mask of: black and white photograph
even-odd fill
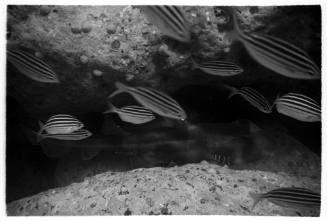
[[[36,4],[32,0],[31,4],[4,4],[5,18],[3,60],[4,109],[3,156],[4,213],[6,217],[21,216],[97,216],[204,215],[213,215],[220,220],[224,216],[255,216],[322,217],[322,181],[323,145],[321,107],[323,94],[322,67],[322,15],[327,12],[319,1],[309,4],[283,5],[281,0],[269,5],[240,4],[228,5],[228,1],[190,4],[153,3],[112,5],[110,1],[101,1],[101,5],[68,3]]]

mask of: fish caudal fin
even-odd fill
[[[111,98],[117,95],[118,94],[122,93],[127,91],[129,87],[120,82],[116,81],[118,82],[115,82],[115,87],[116,85],[117,90],[115,91],[111,94],[110,94],[108,98]]]
[[[38,145],[37,139],[37,135],[38,133],[28,128],[23,125],[20,125],[20,127],[23,133],[28,140],[32,145]]]
[[[237,94],[237,89],[231,86],[227,85],[223,85],[223,87],[230,91],[230,93],[227,98],[228,99],[229,99],[235,95]]]
[[[251,211],[253,211],[253,210],[257,204],[262,198],[262,194],[254,193],[250,192],[249,195],[252,199],[253,198],[254,201],[252,207],[251,206]]]
[[[38,122],[40,129],[37,133],[37,136],[40,136],[42,133],[44,129],[44,124],[40,121],[38,121]]]
[[[108,108],[109,106],[108,110],[104,111],[103,114],[112,113],[116,112],[117,108],[110,102],[108,100],[107,104],[108,102]]]
[[[37,133],[33,131],[35,133],[36,137],[36,142],[38,143],[45,138],[45,136],[41,134]]]
[[[197,63],[194,59],[192,55],[190,58],[191,58],[192,65],[191,63],[192,67],[190,67],[194,70],[195,69],[199,69],[199,65]]]
[[[236,16],[237,9],[233,8],[234,7],[226,6],[228,7],[224,7],[224,9],[228,14],[229,15],[232,27],[230,31],[227,32],[227,37],[233,41],[238,39],[242,32],[238,24],[237,15]]]
[[[271,106],[271,109],[273,109],[273,108],[276,104],[279,98],[280,98],[280,94],[277,94],[277,95],[274,101]]]

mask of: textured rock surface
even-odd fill
[[[267,201],[260,202],[253,211],[249,211],[253,202],[247,193],[252,192],[265,192],[278,187],[292,186],[305,187],[318,191],[320,187],[317,180],[306,177],[297,178],[281,173],[274,173],[258,171],[237,171],[204,162],[200,164],[189,164],[181,167],[140,169],[122,173],[107,172],[87,179],[80,183],[75,183],[67,187],[52,189],[34,196],[21,199],[8,204],[7,209],[8,215],[142,215],[154,215],[158,214],[169,215],[185,214],[202,215],[210,214],[229,215],[282,215],[297,216],[318,215],[318,211],[295,211],[279,207]]]

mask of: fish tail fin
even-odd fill
[[[103,114],[112,113],[116,112],[117,108],[109,101],[107,103],[109,108],[107,109],[109,110],[104,111]]]
[[[191,54],[192,68],[193,69],[198,69],[199,67],[195,60],[194,59],[192,55]]]
[[[233,28],[232,29],[227,35],[233,40],[238,38],[238,37],[242,32],[238,24],[236,12],[237,10],[235,8],[231,7],[229,7],[228,11],[229,11],[231,15],[230,16],[232,20],[232,24]]]
[[[253,210],[257,204],[262,198],[262,194],[254,193],[250,192],[249,195],[252,199],[253,198],[254,201],[252,207],[251,206],[251,211],[253,211]]]
[[[271,110],[272,110],[274,106],[275,106],[277,102],[280,97],[280,94],[278,93],[274,101],[271,106]]]
[[[34,131],[33,132],[36,136],[36,142],[38,143],[45,138],[45,136]]]
[[[40,121],[38,121],[39,126],[40,128],[38,132],[37,133],[38,136],[41,135],[44,129],[44,124]]]
[[[30,139],[28,140],[32,141],[33,144],[37,144],[38,143],[45,138],[45,135],[43,135],[40,133],[32,130],[32,132],[31,130],[32,134],[36,137],[32,139],[34,140]]]
[[[237,89],[234,87],[228,85],[224,85],[224,86],[228,91],[229,89],[229,94],[227,98],[228,99],[229,99],[237,93]]]
[[[37,138],[38,132],[34,131],[29,128],[25,127],[24,125],[20,125],[20,127],[23,133],[28,140],[32,145],[37,145],[38,143]]]
[[[119,94],[128,90],[128,86],[127,86],[122,83],[117,81],[116,83],[115,81],[115,87],[118,89],[115,91],[111,94],[110,94],[108,98],[111,98],[117,95],[118,94]]]

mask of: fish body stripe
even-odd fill
[[[236,94],[239,94],[247,100],[253,105],[263,112],[267,113],[271,113],[271,106],[264,96],[262,95],[257,91],[251,88],[247,87],[243,87],[236,91]]]
[[[196,67],[197,67],[205,71],[211,72],[209,73],[212,74],[216,74],[218,75],[225,72],[229,72],[231,76],[232,73],[238,74],[244,71],[243,70],[243,69],[231,62],[221,61],[208,61],[199,64],[195,63]]]
[[[50,74],[54,74],[54,73],[48,65],[41,60],[34,56],[21,51],[12,50],[8,50],[8,54],[19,61],[20,62],[28,67],[32,68],[30,69],[35,69],[41,72],[46,72]]]
[[[79,130],[78,130],[68,134],[51,134],[41,135],[43,139],[45,138],[49,138],[61,140],[81,140],[89,137],[93,134],[90,131],[81,129]]]
[[[150,111],[142,107],[134,106],[129,106],[131,107],[127,107],[120,109],[116,109],[116,111],[119,115],[122,120],[132,123],[139,124],[148,122],[154,119],[156,119],[155,118],[154,114]]]
[[[293,101],[293,100],[282,99],[278,101],[277,105],[277,109],[286,108],[290,110],[293,110],[299,112],[308,113],[306,114],[320,115],[321,113],[321,111],[319,109],[313,108],[304,104]]]
[[[145,99],[153,105],[161,109],[165,112],[172,112],[176,114],[180,113],[182,111],[179,106],[178,103],[171,98],[164,94],[160,92],[149,89],[138,87],[137,89],[133,90],[133,94],[134,93],[137,95],[142,97],[142,99]],[[159,111],[154,109],[151,111]]]
[[[316,67],[316,65],[309,56],[308,54],[299,48],[281,39],[266,35],[255,35],[253,36],[257,39],[263,40],[261,41],[268,43],[266,44],[271,44],[271,47],[275,47],[277,48],[286,55],[289,55],[290,58],[296,58],[293,60],[299,60],[304,62],[304,64],[306,64],[312,67],[317,69],[319,71],[318,67]]]
[[[202,64],[197,65],[201,68],[205,68],[214,70],[218,70],[219,72],[219,70],[234,71],[239,71],[243,70],[238,67],[232,64],[217,64],[205,63],[203,64]]]
[[[257,194],[253,193],[250,194],[255,201],[254,202],[252,208],[253,209],[258,202],[263,199],[266,199],[273,203],[283,207],[299,208],[315,208],[320,207],[321,202],[321,198],[320,194],[314,192],[309,189],[296,187],[287,187],[283,188],[275,189],[266,193],[261,194]]]
[[[146,109],[142,107],[134,106],[129,106],[131,107],[127,107],[119,109],[120,114],[121,113],[128,114],[136,116],[145,117],[153,116],[153,113],[149,110]]]
[[[270,47],[265,44],[259,44],[255,39],[251,38],[248,39],[252,39],[247,41],[246,40],[246,44],[250,44],[251,48],[248,50],[253,50],[253,53],[255,53],[259,56],[263,59],[264,58],[269,62],[276,64],[281,65],[286,68],[289,69],[293,68],[295,73],[296,69],[304,73],[312,75],[312,72],[309,71],[313,69],[312,64],[304,63],[302,63],[306,61],[302,61],[288,55],[272,47]],[[255,49],[255,52],[254,51],[253,49]]]
[[[297,51],[294,50],[295,46],[294,46],[279,39],[269,36],[265,36],[265,37],[253,34],[251,39],[253,39],[252,43],[254,44],[257,43],[258,48],[264,48],[265,50],[269,50],[269,52],[286,60],[290,62],[290,63],[293,62],[297,65],[302,67],[303,68],[311,68],[315,65],[311,60],[306,53],[300,50],[301,49],[296,49]],[[291,48],[286,48],[289,47]]]
[[[145,13],[154,25],[157,25],[160,30],[165,34],[180,41],[189,42],[190,38],[189,26],[186,20],[183,12],[179,7],[175,6],[141,6],[141,8]]]
[[[181,111],[178,106],[178,105],[175,101],[163,94],[158,92],[154,92],[153,90],[150,90],[142,88],[137,88],[139,89],[137,92],[137,93],[145,98],[146,98],[153,104],[166,112],[172,112],[176,114],[177,114]]]
[[[315,114],[307,113],[301,110],[292,108],[285,106],[281,107],[277,105],[277,111],[280,113],[293,118],[300,121],[309,122],[317,122],[321,120],[321,116],[319,114]]]
[[[245,33],[241,31],[238,25],[237,20],[236,13],[234,9],[233,10],[234,35],[236,33],[235,37],[242,42],[248,51],[255,60],[260,63],[264,66],[282,75],[293,78],[304,79],[313,79],[320,78],[321,71],[318,67],[313,61],[307,53],[296,46],[281,39],[275,37],[264,35],[251,34]]]
[[[292,199],[296,200],[297,199],[307,201],[320,201],[320,197],[315,195],[301,194],[289,192],[272,192],[274,193],[269,193],[265,194],[265,197],[277,197],[281,199]]]
[[[268,195],[264,198],[270,199],[274,199],[274,200],[283,202],[292,204],[309,205],[315,205],[320,206],[321,202],[320,200],[308,199],[297,197],[299,198],[287,196],[285,196]]]
[[[149,95],[147,96],[155,98],[158,102],[162,102],[163,103],[168,104],[168,108],[171,105],[177,109],[179,108],[179,106],[177,102],[168,96],[158,91],[157,91],[150,89],[143,88],[139,87],[138,90],[138,92],[140,92],[144,94],[145,95]]]
[[[314,192],[308,189],[303,188],[299,188],[293,187],[295,188],[282,188],[276,189],[262,195],[265,198],[273,199],[277,200],[290,203],[305,204],[313,204],[320,205],[321,199],[321,198],[320,194]]]
[[[286,102],[288,102],[300,105],[300,106],[304,106],[309,108],[313,110],[320,111],[320,105],[314,100],[304,95],[300,94],[292,93],[290,93],[283,96],[277,101],[282,102],[288,103]]]
[[[83,127],[84,127],[83,123],[74,117],[70,115],[60,114],[50,117],[48,120],[42,127],[40,132],[41,132],[46,129],[47,133],[54,134],[67,133],[78,130],[79,129]]]
[[[51,68],[51,67],[44,62],[38,58],[30,54],[24,53],[26,52],[16,50],[8,49],[7,51],[9,63],[10,61],[19,71],[35,80],[41,80],[39,81],[46,80],[55,82],[59,81],[55,73]]]
[[[57,115],[50,117],[48,121],[47,121],[45,125],[48,127],[56,127],[54,126],[62,127],[72,125],[70,126],[80,125],[82,124],[79,120],[72,116],[68,115]]]
[[[272,192],[277,192],[284,191],[288,192],[303,193],[309,193],[317,195],[321,195],[309,189],[300,187],[283,187],[281,188],[276,189],[269,191]]]
[[[299,94],[293,93],[289,93],[279,98],[276,102],[277,110],[279,109],[288,108],[288,109],[309,114],[320,116],[321,114],[321,108],[319,104],[317,102],[310,98],[306,96]]]
[[[303,198],[311,200],[320,200],[320,195],[315,193],[306,192],[302,192],[286,191],[274,191],[266,194],[268,196],[272,195],[277,196],[282,196]]]
[[[182,17],[181,16],[178,8],[174,6],[153,6],[156,12],[157,11],[159,16],[160,14],[164,20],[165,19],[166,19],[170,26],[178,33],[179,33],[184,29],[183,24],[184,22]]]

